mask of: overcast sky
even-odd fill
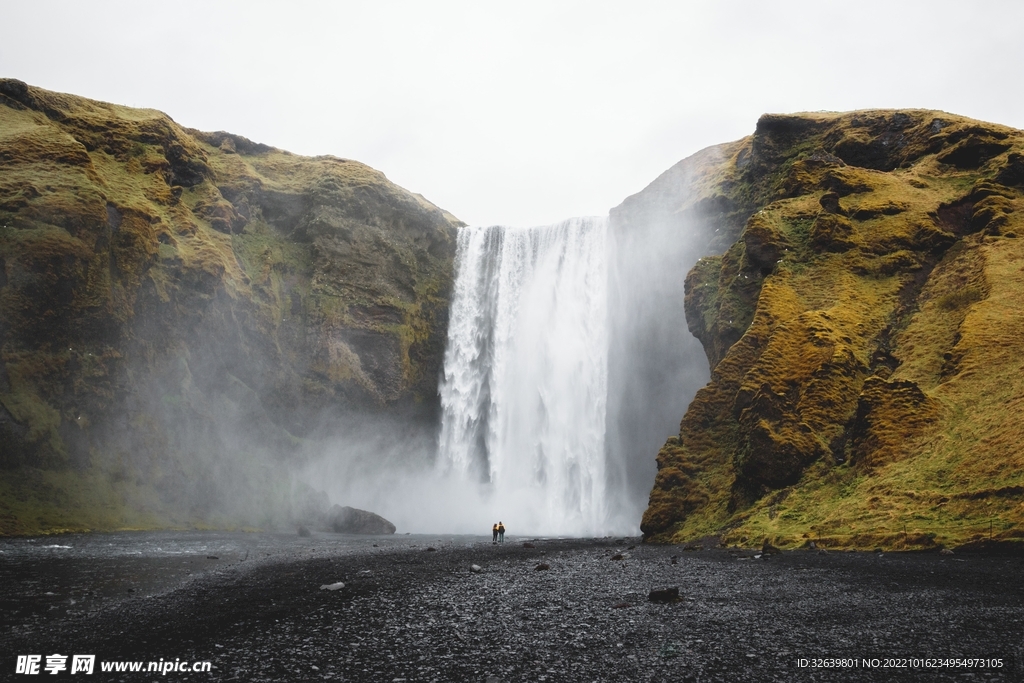
[[[914,107],[933,108],[1024,128],[1024,2],[767,2],[369,2],[69,2],[0,0],[0,74],[46,88],[133,106],[159,108],[183,125],[206,130],[224,130],[305,155],[331,154],[364,162],[472,224],[538,225],[573,216],[603,214],[679,160],[706,146],[746,136],[763,112]]]

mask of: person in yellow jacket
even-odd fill
[[[505,528],[502,522],[500,520],[497,526],[498,542],[503,543],[504,539]]]
[[[498,539],[499,531],[499,524],[494,524],[492,528],[492,544],[497,543]]]

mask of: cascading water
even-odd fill
[[[607,225],[606,218],[576,218],[548,227],[525,229],[502,227],[460,229],[458,238],[457,276],[451,308],[441,396],[443,410],[439,464],[449,475],[481,488],[481,500],[493,520],[504,519],[518,532],[553,534],[592,535],[610,531],[607,502],[605,427],[608,384]]]
[[[382,514],[404,531],[483,534],[501,519],[512,534],[594,536],[636,534],[655,475],[654,457],[666,437],[678,434],[679,419],[695,392],[708,381],[707,361],[700,343],[687,332],[683,307],[685,274],[710,247],[696,215],[658,215],[642,206],[613,211],[611,218],[579,218],[543,228],[463,228],[459,232],[441,391],[441,431],[420,432],[422,426],[357,420],[336,452],[310,469],[307,478],[312,486],[328,480],[331,499]]]

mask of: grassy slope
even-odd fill
[[[26,533],[56,529],[220,523],[229,518],[259,525],[263,509],[224,510],[215,502],[229,493],[219,484],[229,480],[245,497],[288,502],[290,490],[279,491],[280,463],[301,450],[302,435],[323,428],[316,416],[338,410],[431,410],[443,347],[457,220],[361,163],[330,157],[305,158],[224,133],[203,133],[180,127],[162,113],[107,104],[0,80],[0,467],[6,470],[0,490],[0,533]],[[177,496],[168,491],[181,484],[192,490],[205,479],[218,482],[202,494]]]
[[[936,112],[878,112],[763,117],[756,132],[725,165],[731,180],[703,192],[745,198],[753,210],[736,242],[722,255],[702,259],[687,280],[687,323],[705,345],[713,368],[711,383],[699,393],[683,419],[679,438],[671,438],[658,455],[659,471],[642,527],[648,539],[680,542],[714,532],[729,542],[771,541],[784,547],[819,539],[830,545],[858,547],[921,547],[959,544],[986,537],[1019,538],[1024,519],[1022,453],[1021,313],[1014,306],[1022,297],[1024,178],[1021,165],[1022,132]]]

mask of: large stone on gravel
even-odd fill
[[[657,589],[651,590],[648,597],[650,602],[666,604],[680,601],[679,590],[676,586],[671,588]]]
[[[350,507],[334,505],[328,512],[326,516],[326,527],[337,533],[376,535],[395,534],[396,526],[381,516],[371,512]]]

